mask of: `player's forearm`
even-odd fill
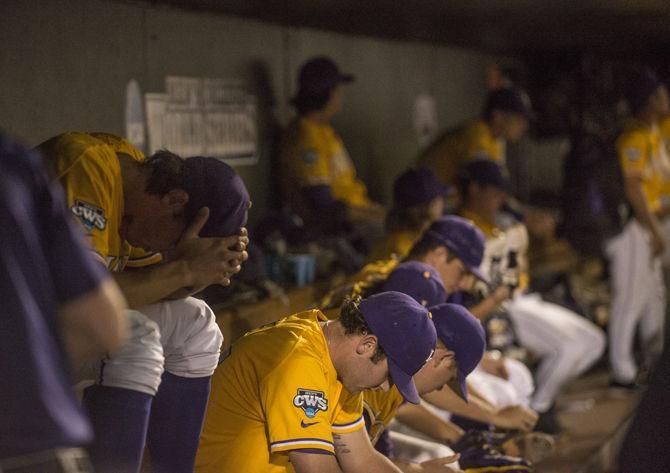
[[[393,459],[393,463],[398,469],[404,473],[417,473],[422,471],[421,465],[417,463],[412,462],[405,460],[397,459]]]
[[[376,451],[375,451],[371,458],[370,467],[365,469],[366,472],[375,473],[397,473],[403,471],[388,458],[382,454]],[[357,472],[362,470],[357,469],[356,472]],[[345,469],[345,473],[348,473]],[[353,469],[351,473],[354,473]]]
[[[500,304],[492,294],[491,294],[477,304],[468,308],[471,313],[478,319],[481,320],[485,318],[498,309]]]
[[[373,473],[397,473],[401,471],[386,457],[374,449],[370,442],[365,429],[359,429],[358,431],[348,434],[333,434],[336,454],[338,462],[344,473],[358,473],[362,471]]]
[[[191,277],[187,265],[181,261],[170,262],[145,268],[113,273],[115,279],[127,301],[129,307],[135,309],[164,299],[175,292],[191,285]]]
[[[496,411],[490,404],[473,396],[468,398],[470,402],[466,402],[447,387],[443,389],[422,395],[422,398],[433,405],[443,410],[487,424],[494,423]]]
[[[418,431],[438,442],[443,443],[452,443],[459,439],[463,434],[463,430],[454,424],[446,421],[439,417],[422,405],[404,404],[399,409],[396,415],[397,420],[413,429]]]
[[[111,279],[107,279],[101,283],[98,289],[79,297],[60,308],[59,314],[66,350],[73,364],[79,363],[109,353],[117,352],[125,341],[127,334],[127,325],[124,310],[126,306],[120,292]]]

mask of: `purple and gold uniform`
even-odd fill
[[[403,259],[410,251],[417,240],[421,237],[421,233],[406,231],[389,233],[380,241],[375,244],[370,253],[368,260],[372,262],[382,260],[386,260],[389,258]]]
[[[661,207],[661,197],[670,189],[670,164],[659,127],[650,127],[637,120],[630,120],[623,133],[618,139],[616,144],[623,175],[627,177],[633,177],[641,179],[642,189],[647,204],[652,212],[657,212]]]
[[[121,271],[126,265],[136,267],[157,263],[162,259],[159,253],[152,254],[130,246],[119,233],[124,205],[123,185],[120,165],[116,152],[124,153],[141,162],[144,158],[143,154],[123,139],[110,134],[69,132],[57,136],[40,145],[39,149],[52,169],[65,190],[69,209],[83,228],[97,257],[111,271]]]
[[[340,138],[331,126],[302,117],[297,119],[289,126],[282,148],[282,164],[285,173],[283,177],[283,191],[294,209],[299,212],[304,208],[302,190],[309,187],[320,186],[328,186],[334,199],[344,202],[349,207],[367,208],[371,205],[365,184],[357,177],[355,168]]]
[[[363,407],[366,418],[366,426],[371,443],[375,445],[383,432],[387,428],[391,421],[395,416],[400,406],[405,402],[400,392],[399,392],[395,386],[386,392],[380,391],[368,391],[364,393]]]
[[[470,161],[481,159],[489,159],[505,167],[505,141],[501,138],[494,137],[488,124],[484,120],[480,119],[466,124],[454,130],[449,130],[434,142],[418,159],[418,165],[432,170],[444,185],[455,185],[457,178],[457,174],[462,167]]]
[[[292,450],[304,450],[317,453],[334,454],[333,433],[343,434],[353,432],[364,427],[362,412],[362,394],[353,395],[344,390],[329,355],[329,351],[320,322],[327,320],[319,310],[310,310],[286,318],[248,333],[233,346],[230,355],[217,369],[213,377],[211,393],[197,457],[195,471],[199,473],[248,472],[288,472],[289,465],[287,453]]]

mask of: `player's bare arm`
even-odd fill
[[[420,432],[438,442],[446,444],[450,444],[456,441],[463,435],[464,431],[458,426],[439,417],[422,405],[414,405],[410,403],[406,403],[401,405],[396,414],[396,419],[402,423]]]
[[[334,443],[337,459],[344,473],[354,473],[364,471],[371,473],[395,473],[403,471],[393,464],[390,460],[380,453],[375,450],[371,444],[365,428],[346,434],[333,434]]]
[[[402,460],[395,460],[394,463],[405,473],[461,473],[461,470],[449,465],[450,464],[458,460],[458,455],[453,456],[433,459],[420,463],[413,463]]]
[[[298,451],[291,451],[288,455],[291,463],[296,473],[342,473],[342,470],[339,465],[335,456],[328,454],[309,453]]]
[[[497,409],[489,403],[482,399],[477,398],[475,395],[469,396],[467,403],[449,388],[445,386],[442,390],[435,391],[422,395],[422,398],[439,408],[483,423],[495,425],[502,428],[513,429],[518,429],[524,431],[528,431],[533,428],[537,420],[537,414],[533,411],[522,406],[513,406],[503,409]]]
[[[469,308],[470,312],[476,317],[481,320],[485,318],[493,312],[497,310],[503,302],[509,298],[511,294],[511,290],[507,285],[502,285],[495,289],[495,291],[490,294],[479,303]]]
[[[242,262],[247,259],[246,246],[249,242],[245,230],[242,234],[221,238],[201,238],[197,236],[208,217],[208,210],[204,208],[187,229],[173,251],[169,253],[167,262],[156,266],[113,274],[128,302],[129,307],[134,308],[153,303],[175,295],[179,291],[185,290],[183,297],[197,288],[202,288],[212,284],[229,285],[231,276],[240,271]]]
[[[109,353],[113,353],[120,349],[127,335],[127,320],[123,313],[126,306],[122,295],[112,280],[108,278],[95,290],[84,294],[70,301],[60,308],[59,315],[67,352],[73,365]],[[95,317],[90,316],[95,313]]]

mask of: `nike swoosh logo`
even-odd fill
[[[303,420],[302,422],[301,420],[301,426],[302,428],[306,428],[308,427],[319,423],[319,421],[315,422],[307,423]]]

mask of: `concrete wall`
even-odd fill
[[[356,37],[308,29],[289,28],[237,18],[131,3],[96,0],[2,0],[0,9],[0,128],[23,139],[26,144],[33,145],[64,130],[100,130],[124,134],[124,97],[127,80],[136,78],[144,92],[164,90],[164,77],[169,74],[245,79],[251,90],[265,96],[258,88],[259,70],[266,73],[276,106],[271,110],[283,125],[291,118],[291,110],[287,103],[294,90],[296,70],[305,59],[318,54],[331,55],[343,70],[354,73],[359,79],[347,88],[344,109],[334,122],[374,198],[387,202],[394,177],[412,161],[418,150],[412,124],[412,108],[415,97],[422,92],[434,95],[437,101],[440,126],[450,126],[478,112],[485,89],[485,71],[495,58],[472,51],[448,47]],[[256,219],[266,211],[272,198],[270,182],[269,128],[262,128],[263,151],[258,165],[238,167],[254,197]]]

